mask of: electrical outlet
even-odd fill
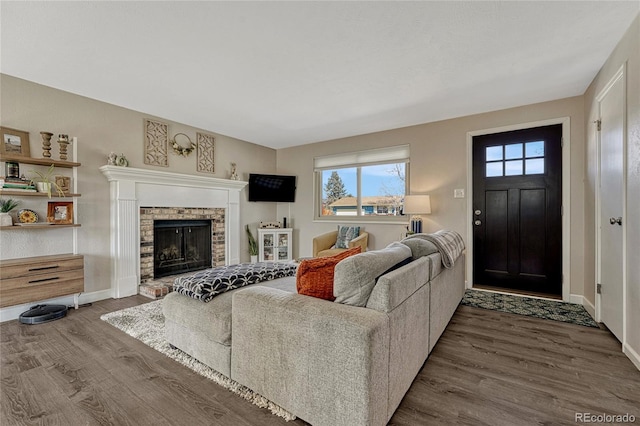
[[[463,189],[454,189],[454,198],[464,198],[465,196],[465,190]]]

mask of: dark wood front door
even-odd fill
[[[499,287],[537,293],[562,295],[562,223],[561,219],[562,177],[562,124],[473,137],[473,171],[474,285]]]

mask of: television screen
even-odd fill
[[[250,174],[248,188],[248,195],[249,201],[285,202],[295,202],[296,176],[269,175],[258,174]]]

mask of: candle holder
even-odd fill
[[[63,160],[67,160],[67,150],[69,142],[68,137],[68,135],[64,134],[59,134],[58,137],[58,141],[57,141],[60,146],[60,159]]]
[[[49,132],[40,132],[43,142],[43,157],[48,158],[52,157],[51,156],[51,138],[53,134]]]

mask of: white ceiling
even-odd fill
[[[211,2],[0,2],[0,72],[13,76],[273,148],[279,148],[400,127],[582,94],[640,10],[640,1],[619,2]]]

